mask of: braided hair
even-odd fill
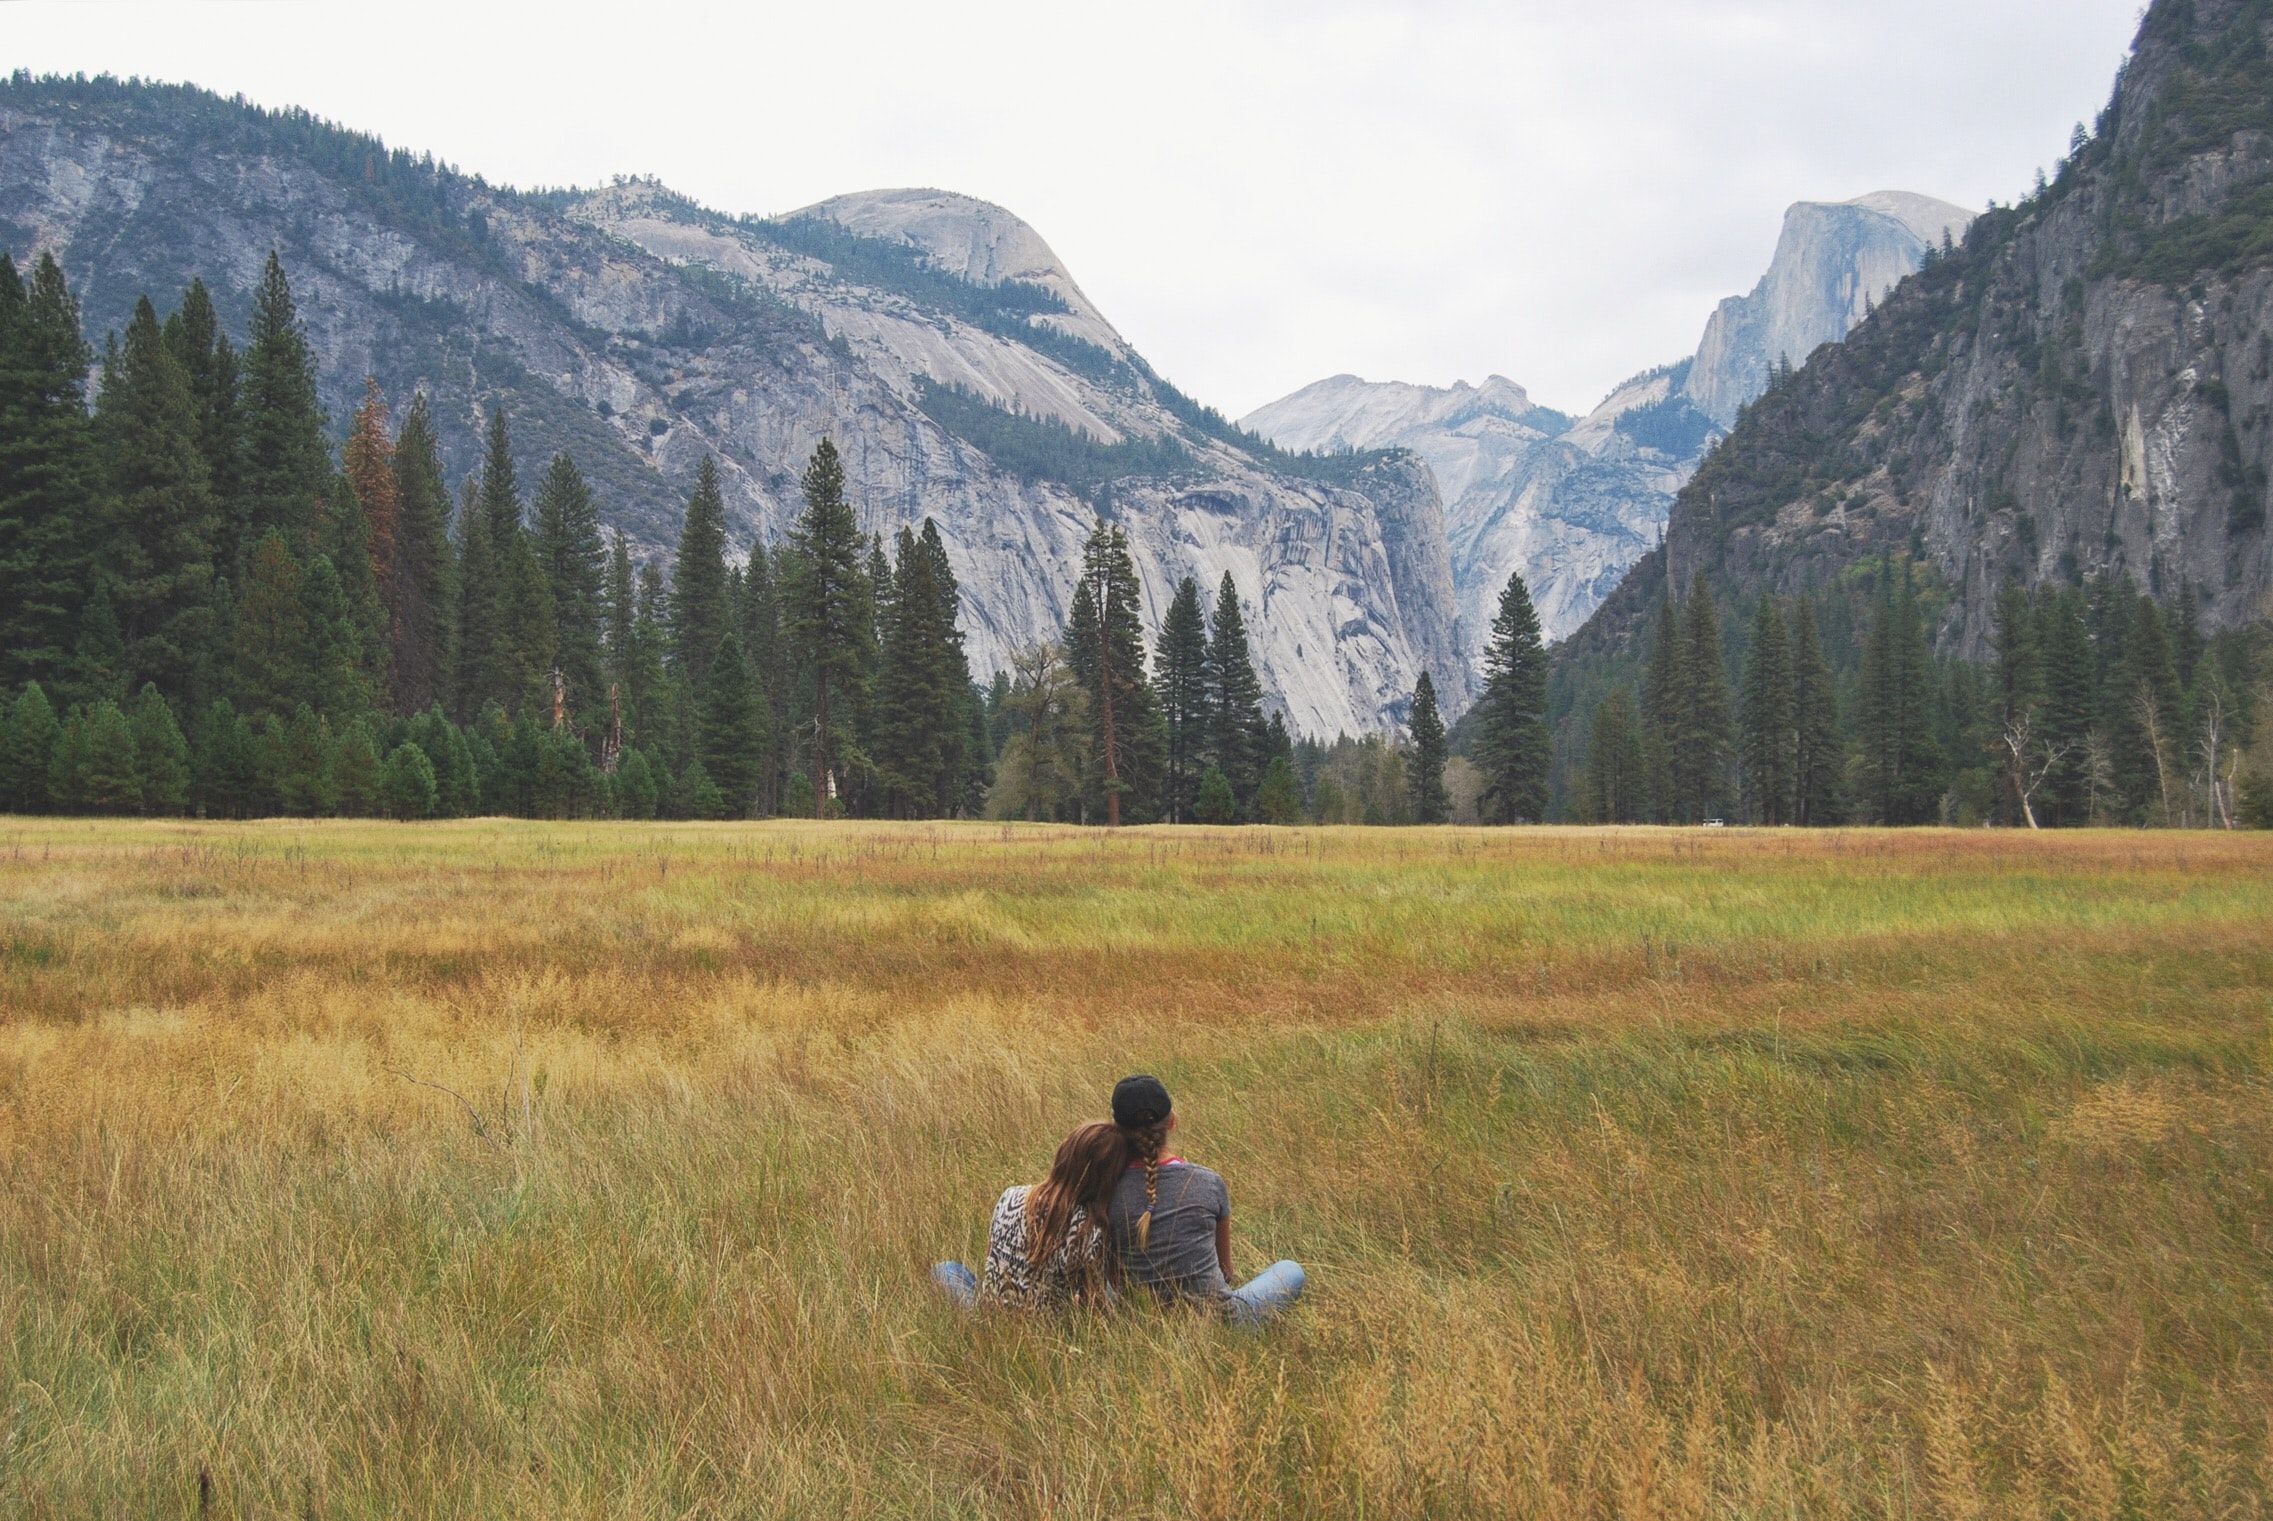
[[[1135,1226],[1135,1239],[1139,1251],[1149,1251],[1149,1235],[1158,1196],[1158,1172],[1169,1129],[1168,1121],[1164,1119],[1151,1124],[1137,1127],[1119,1127],[1133,1161],[1141,1162],[1145,1172],[1146,1207]]]

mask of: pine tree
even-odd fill
[[[1757,823],[1774,826],[1792,822],[1797,736],[1791,653],[1784,621],[1772,598],[1763,597],[1756,612],[1746,667],[1742,709],[1742,759],[1749,816]]]
[[[381,812],[382,766],[376,735],[366,717],[357,716],[340,731],[332,747],[331,772],[334,810],[342,817],[367,818]]]
[[[704,688],[699,748],[700,762],[724,799],[726,817],[748,818],[756,803],[759,784],[765,769],[770,715],[736,633],[729,628],[713,653],[709,675]]]
[[[332,471],[325,436],[327,422],[317,394],[314,364],[280,260],[272,250],[255,299],[251,327],[242,365],[239,402],[242,435],[237,542],[255,544],[270,531],[281,533],[297,553],[313,549]]]
[[[253,548],[235,611],[232,686],[240,709],[254,717],[287,712],[309,691],[311,675],[308,665],[310,641],[303,598],[303,572],[281,533],[271,530]]]
[[[96,435],[106,488],[106,520],[98,542],[101,574],[121,627],[127,684],[155,682],[169,695],[186,698],[194,665],[207,637],[213,579],[212,544],[219,523],[199,442],[200,418],[188,380],[165,341],[154,310],[146,297],[138,302],[122,342],[108,352],[96,409]]]
[[[118,701],[127,691],[128,676],[125,641],[112,604],[108,582],[98,574],[93,579],[93,592],[81,614],[78,637],[75,642],[72,667],[75,686],[81,694],[89,699]]]
[[[1858,702],[1858,760],[1863,806],[1871,822],[1894,825],[1925,824],[1936,819],[1945,785],[1945,767],[1934,730],[1932,663],[1907,567],[1898,579],[1890,564],[1884,569],[1879,608],[1865,646]]]
[[[97,479],[91,424],[85,407],[84,384],[91,357],[80,331],[78,308],[52,255],[42,254],[27,289],[5,253],[0,253],[0,683],[11,688],[27,680],[69,685],[80,613],[88,589],[87,532]]]
[[[1824,827],[1840,821],[1843,758],[1832,673],[1822,650],[1813,603],[1803,597],[1796,604],[1792,625],[1793,755],[1792,823],[1805,827]]]
[[[547,579],[554,621],[556,664],[562,676],[570,711],[582,725],[605,723],[604,637],[608,614],[606,599],[607,555],[595,500],[581,472],[565,453],[555,455],[538,490],[536,546]]]
[[[812,675],[814,687],[813,807],[815,817],[826,817],[831,776],[857,757],[833,724],[838,708],[857,718],[864,696],[861,689],[872,666],[873,589],[861,563],[862,542],[854,512],[845,497],[842,464],[831,441],[823,439],[811,458],[802,480],[805,510],[790,534],[795,576],[785,590],[788,629]]]
[[[1481,801],[1487,818],[1497,822],[1538,821],[1544,816],[1552,748],[1547,722],[1547,663],[1535,611],[1520,574],[1512,575],[1503,591],[1484,659],[1484,689],[1479,702],[1476,759],[1486,781]]]
[[[191,783],[190,750],[166,700],[155,685],[146,683],[138,694],[129,718],[134,744],[137,793],[143,813],[160,816],[179,816],[187,806]]]
[[[37,682],[30,682],[18,693],[9,708],[4,744],[0,744],[0,811],[29,814],[45,813],[51,806],[49,774],[55,749],[61,735],[61,725],[45,692]]]
[[[1091,763],[1084,787],[1085,798],[1098,804],[1109,828],[1150,817],[1156,804],[1165,755],[1165,735],[1157,701],[1147,677],[1140,609],[1140,590],[1124,532],[1100,519],[1084,547],[1083,566],[1065,636],[1066,659],[1088,699]]]
[[[318,554],[329,561],[338,580],[347,617],[353,629],[356,664],[354,683],[365,704],[376,700],[388,690],[389,619],[371,565],[368,528],[359,497],[344,474],[333,477],[318,538]]]
[[[1728,801],[1728,759],[1732,735],[1729,693],[1717,613],[1708,584],[1699,578],[1682,607],[1681,684],[1676,710],[1677,718],[1669,753],[1669,772],[1674,797],[1673,822],[1698,823],[1722,815]]]
[[[701,463],[682,524],[672,578],[673,659],[675,671],[696,701],[700,703],[716,652],[735,619],[729,590],[723,500],[714,458],[706,455]]]
[[[449,500],[426,393],[414,394],[393,452],[394,539],[391,560],[381,586],[388,613],[393,711],[404,714],[419,713],[450,696],[452,684],[452,554],[448,534]]]
[[[1626,687],[1614,687],[1596,709],[1581,792],[1582,813],[1593,822],[1611,824],[1637,823],[1647,817],[1647,800],[1639,719]]]
[[[1226,825],[1237,821],[1238,810],[1232,786],[1222,770],[1212,764],[1203,772],[1194,811],[1194,818],[1199,824]]]
[[[1654,624],[1641,707],[1642,781],[1643,817],[1656,822],[1672,822],[1675,816],[1672,756],[1680,726],[1683,685],[1683,658],[1677,607],[1669,593],[1661,598]]]
[[[899,534],[897,563],[891,573],[892,594],[881,615],[882,645],[877,683],[875,760],[890,811],[902,817],[939,817],[954,813],[961,799],[964,767],[967,763],[969,675],[956,622],[958,588],[935,524],[927,517],[920,537],[903,528]]]
[[[1169,822],[1187,822],[1193,817],[1199,778],[1208,750],[1207,626],[1196,579],[1188,575],[1181,579],[1165,616],[1156,645],[1155,660],[1166,741],[1161,815]]]
[[[278,806],[286,815],[306,817],[327,816],[333,809],[331,766],[333,746],[328,724],[305,702],[296,707],[291,718],[270,740],[272,784]]]
[[[379,777],[378,804],[386,817],[405,821],[427,818],[435,813],[438,800],[438,785],[432,761],[419,746],[406,741],[390,752]]]
[[[1300,784],[1289,757],[1275,754],[1271,759],[1258,792],[1256,810],[1260,822],[1269,825],[1287,826],[1301,823],[1303,802]]]
[[[1447,762],[1447,734],[1438,709],[1433,679],[1425,669],[1418,678],[1411,706],[1409,727],[1413,744],[1413,760],[1408,770],[1409,810],[1413,821],[1420,824],[1442,824],[1450,818],[1451,806],[1443,775]]]
[[[471,723],[487,702],[496,685],[496,646],[501,615],[497,561],[486,517],[480,507],[478,478],[469,477],[463,484],[455,517],[457,536],[455,559],[458,567],[454,629],[453,712],[461,724]]]
[[[202,813],[217,818],[247,818],[266,811],[254,734],[225,697],[214,701],[199,728],[192,761],[193,791]]]
[[[240,498],[240,436],[237,358],[201,279],[193,279],[177,310],[166,319],[164,339],[187,381],[197,416],[197,438],[216,512],[210,552],[216,571],[225,574],[237,564],[241,546],[237,539],[234,505]]]
[[[368,709],[373,695],[365,664],[362,628],[354,607],[329,556],[319,553],[307,563],[301,584],[302,622],[306,638],[306,682],[303,692],[319,714],[339,717],[343,723]]]
[[[2095,653],[2081,594],[2067,589],[2039,601],[2036,610],[2035,642],[2041,656],[2043,690],[2043,741],[2047,752],[2057,755],[2043,785],[2042,821],[2057,826],[2077,827],[2092,822],[2090,760],[2094,747],[2098,700]]]
[[[658,795],[652,769],[642,752],[634,748],[625,752],[616,774],[616,786],[620,812],[623,817],[640,820],[652,819],[657,815]]]
[[[87,763],[87,709],[74,706],[64,718],[50,756],[47,789],[52,811],[64,814],[77,814],[89,811],[84,786]]]
[[[390,431],[390,412],[377,380],[367,376],[365,400],[353,415],[349,435],[342,453],[342,469],[360,507],[367,537],[370,564],[381,599],[390,612],[399,604],[400,496],[394,463],[395,443]]]
[[[1253,664],[1238,591],[1228,570],[1219,584],[1206,651],[1206,675],[1208,722],[1208,759],[1225,774],[1244,817],[1250,810],[1264,764],[1265,721],[1261,701],[1261,688]]]
[[[96,703],[85,718],[75,790],[78,806],[88,812],[107,815],[133,814],[141,809],[142,797],[136,765],[136,746],[132,726],[117,704],[106,699]]]
[[[493,649],[481,695],[484,701],[494,700],[509,711],[548,709],[553,696],[551,680],[555,654],[554,616],[545,572],[524,521],[504,411],[495,407],[490,416],[481,477],[479,504],[490,557],[496,624]]]

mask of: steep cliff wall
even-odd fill
[[[1898,547],[1928,555],[1955,591],[1937,636],[1943,650],[1977,657],[1987,652],[1994,592],[2008,576],[2027,586],[2115,574],[2165,597],[2191,586],[2209,627],[2232,627],[2273,612],[2273,558],[2267,547],[2267,469],[2273,446],[2273,7],[2269,0],[2160,0],[2149,9],[2111,105],[2046,190],[1976,220],[1959,249],[1904,282],[1842,345],[1821,349],[1795,377],[1758,400],[1676,500],[1664,550],[1647,558],[1562,653],[1572,661],[1625,644],[1664,586],[1707,577],[1738,595],[1807,590],[1861,556]]]
[[[1965,232],[1972,214],[1933,198],[1905,192],[1878,192],[1841,204],[1802,202],[1788,208],[1769,268],[1751,294],[1724,300],[1707,325],[1683,389],[1687,399],[1726,430],[1741,407],[1762,393],[1769,369],[1787,360],[1797,366],[1821,344],[1839,342],[1889,289],[1918,268],[1926,250]]]

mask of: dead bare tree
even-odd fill
[[[2043,755],[2040,764],[2031,769],[2030,754],[2034,747],[2032,714],[2023,711],[2006,725],[2003,737],[2011,762],[2012,782],[2028,827],[2033,831],[2041,828],[2032,807],[2033,795],[2074,747],[2072,742],[2063,743]]]

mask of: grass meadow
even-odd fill
[[[1505,1516],[2263,1517],[2273,1455],[2273,838],[2229,835],[1542,830],[1082,830],[1018,826],[0,822],[0,1512],[12,1516]],[[1311,1296],[1265,1335],[1147,1309],[1057,1321],[958,1316],[929,1290],[931,1261],[981,1252],[986,1211],[1131,1069],[1162,1074],[1186,1117],[1178,1149],[1228,1176],[1242,1275],[1283,1254],[1310,1267]]]

